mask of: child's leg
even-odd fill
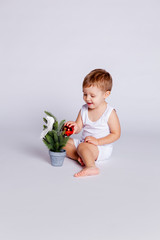
[[[62,148],[66,150],[66,153],[67,157],[72,158],[70,159],[77,160],[83,167],[84,165],[84,163],[83,162],[77,153],[77,150],[75,146],[74,141],[72,138],[70,138],[67,143],[65,147]]]
[[[95,175],[99,174],[99,170],[95,165],[95,161],[98,157],[99,152],[98,147],[92,144],[86,143],[81,143],[78,145],[77,152],[78,154],[82,159],[85,165],[85,166],[82,171],[79,172],[74,175],[76,177],[84,176]]]
[[[70,159],[78,160],[78,156],[79,157],[77,153],[77,150],[74,144],[74,142],[72,138],[70,138],[67,143],[65,147],[62,148],[66,150],[66,153],[67,157],[72,158]]]

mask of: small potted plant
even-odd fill
[[[51,160],[51,164],[54,166],[62,166],[66,155],[66,150],[63,149],[63,148],[66,144],[71,134],[72,136],[73,132],[73,128],[69,128],[66,126],[64,126],[65,122],[65,120],[62,120],[59,124],[57,120],[57,119],[54,115],[49,112],[45,111],[45,112],[47,116],[46,118],[43,118],[45,125],[43,125],[43,131],[41,134],[41,138],[46,146],[48,147],[49,151],[50,158]]]

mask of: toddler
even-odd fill
[[[79,162],[83,168],[82,170],[74,175],[76,177],[81,177],[86,176],[95,175],[99,174],[99,168],[95,164],[95,162],[104,161],[110,157],[113,149],[112,143],[120,138],[121,130],[119,120],[115,110],[104,100],[110,95],[112,87],[112,78],[110,74],[106,71],[102,69],[95,69],[88,74],[84,79],[83,84],[83,98],[86,104],[83,105],[77,117],[76,121],[69,121],[65,123],[65,125],[74,128],[73,134],[78,134],[82,130],[82,136],[80,140],[78,139],[70,138],[64,148],[68,157]]]

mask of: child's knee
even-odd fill
[[[80,143],[77,148],[77,152],[79,155],[84,154],[90,154],[93,158],[97,159],[99,152],[98,147],[89,143]]]
[[[77,153],[79,150],[80,152],[83,147],[83,143],[80,143],[77,148]]]
[[[87,148],[88,143],[80,143],[77,148],[77,152],[79,152],[79,153],[86,150]]]

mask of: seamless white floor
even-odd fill
[[[25,0],[0,0],[0,112],[0,240],[160,240],[160,169],[159,138],[158,133],[152,133],[159,131],[160,114],[158,110],[160,101],[160,73],[159,69],[160,57],[160,13],[160,1],[130,0],[87,0],[83,1]],[[96,68],[103,68],[110,72],[113,78],[113,87],[109,102],[117,111],[122,129],[122,136],[115,144],[112,158],[104,165],[100,167],[100,175],[91,177],[78,178],[72,176],[82,168],[76,162],[66,158],[63,167],[58,168],[51,166],[47,149],[39,138],[42,127],[42,118],[45,110],[50,111],[60,120],[74,121],[83,103],[82,82],[87,73]]]
[[[99,176],[80,178],[74,178],[73,174],[82,168],[76,162],[66,158],[63,167],[58,168],[51,166],[49,159],[48,152],[43,143],[39,140],[39,136],[31,136],[31,134],[26,132],[26,139],[23,138],[24,133],[20,133],[10,139],[5,135],[1,143],[0,180],[0,239],[7,240],[54,240],[79,239],[88,240],[117,240],[121,239],[126,240],[148,240],[152,239],[156,240],[160,240],[160,232],[159,228],[160,212],[159,206],[160,198],[159,184],[160,180],[159,167],[158,136],[154,135],[146,136],[142,133],[138,135],[130,133],[122,135],[121,139],[115,143],[114,150],[112,157],[107,163],[100,167],[101,171]],[[2,145],[8,140],[9,148]]]

